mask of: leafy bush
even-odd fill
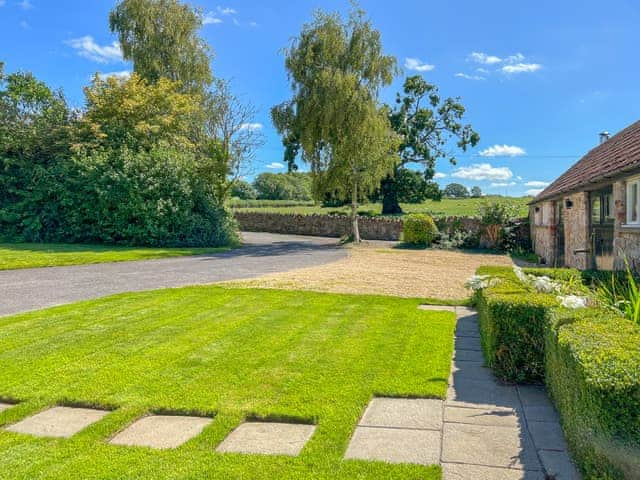
[[[628,319],[640,325],[640,287],[637,280],[634,276],[629,265],[627,263],[626,276],[621,278],[619,275],[612,273],[608,281],[600,281],[596,283],[595,288],[598,298],[604,306],[622,314]]]
[[[538,382],[544,380],[562,418],[562,423],[569,446],[586,479],[611,479],[636,478],[640,467],[640,344],[640,327],[609,311],[597,308],[565,309],[560,307],[554,294],[532,293],[517,278],[512,269],[501,267],[482,267],[479,273],[500,279],[476,294],[476,301],[479,308],[483,351],[487,362],[501,378],[521,382]],[[550,277],[572,281],[580,276],[579,272],[567,269],[554,271],[546,268],[543,273]]]
[[[422,246],[430,246],[438,231],[434,221],[432,217],[426,214],[413,214],[405,217],[403,221],[403,241],[409,245]]]
[[[517,210],[513,205],[503,202],[484,202],[479,208],[479,212],[481,220],[488,243],[489,248],[501,248],[511,240],[510,235],[516,226],[513,220],[517,217]]]

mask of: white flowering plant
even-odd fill
[[[566,295],[564,296],[557,296],[557,299],[560,303],[562,307],[571,309],[575,309],[586,308],[588,304],[588,298],[575,295]]]
[[[465,287],[474,291],[475,292],[487,288],[496,284],[497,281],[498,280],[488,275],[474,275],[469,278],[465,284]]]

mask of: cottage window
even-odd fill
[[[640,176],[632,179],[627,182],[627,225],[640,225]]]

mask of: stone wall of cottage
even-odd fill
[[[565,202],[564,215],[565,257],[566,266],[581,269],[587,269],[591,268],[591,256],[588,252],[591,248],[591,239],[589,229],[589,196],[588,192],[580,192],[564,197],[563,202]],[[567,209],[567,201],[571,202],[571,207]]]
[[[543,263],[551,266],[555,264],[556,256],[556,221],[554,217],[554,203],[549,201],[531,207],[530,212],[530,219],[532,240],[534,251],[540,258]]]
[[[613,245],[615,258],[614,263],[614,268],[620,270],[625,268],[627,261],[635,270],[640,270],[640,228],[635,228],[623,227],[626,221],[626,182],[622,181],[618,181],[613,184],[613,197],[615,213],[614,234],[614,243]]]

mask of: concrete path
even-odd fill
[[[469,309],[460,307],[439,307],[421,306],[425,310],[452,310],[458,315],[454,355],[446,400],[378,398],[372,400],[355,430],[344,457],[395,463],[442,464],[444,480],[576,480],[580,478],[569,457],[557,414],[543,387],[505,385],[496,380],[489,369],[483,366],[477,313]]]
[[[477,313],[469,309],[456,307],[458,319],[450,384],[444,406],[443,440],[441,461],[445,480],[470,479],[481,478],[489,480],[521,480],[553,478],[557,480],[576,480],[580,478],[568,454],[558,416],[543,387],[506,385],[496,380],[489,369],[483,366]]]
[[[243,233],[244,246],[231,252],[165,259],[72,266],[0,271],[0,316],[119,293],[181,286],[255,277],[267,274],[314,266],[335,261],[347,256],[346,250],[340,247],[335,238],[308,237],[262,233]]]

